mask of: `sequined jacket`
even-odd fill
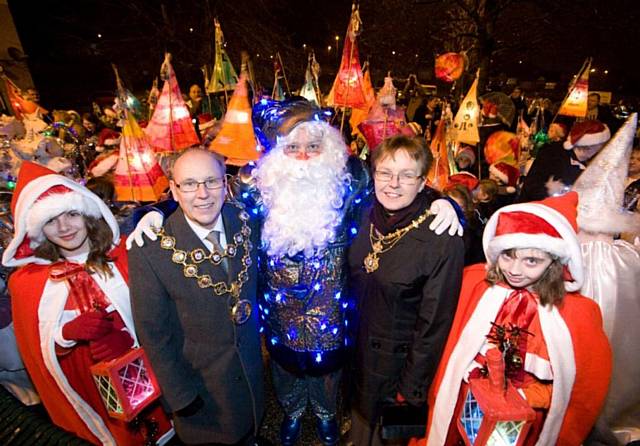
[[[349,159],[348,168],[351,178],[351,182],[345,193],[342,219],[333,242],[310,259],[301,253],[294,256],[276,257],[267,255],[266,250],[261,249],[259,256],[259,301],[261,323],[267,346],[273,359],[289,370],[313,373],[325,373],[342,367],[345,348],[349,345],[348,329],[349,320],[345,315],[353,305],[346,289],[347,275],[347,250],[356,232],[360,214],[369,202],[371,195],[369,174],[359,159]],[[236,182],[236,194],[251,210],[253,215],[262,219],[264,210],[260,196],[255,184]]]

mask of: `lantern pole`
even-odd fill
[[[564,98],[562,101],[560,106],[556,112],[549,126],[554,123],[556,119],[559,114],[559,112],[562,108],[562,106],[568,98],[572,92],[576,84],[584,73],[585,69],[591,66],[592,58],[588,57],[583,64],[581,68],[576,76],[572,81]]]

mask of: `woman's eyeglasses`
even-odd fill
[[[385,182],[383,183],[391,182],[394,177],[398,177],[398,184],[405,185],[409,186],[417,184],[419,180],[423,176],[419,176],[412,172],[406,171],[395,174],[389,171],[383,170],[375,170],[374,175],[375,180],[379,182]]]

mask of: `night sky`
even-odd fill
[[[174,67],[184,93],[192,82],[202,82],[200,66],[213,63],[213,16],[220,20],[227,44],[227,51],[238,72],[240,68],[240,50],[248,50],[252,56],[258,81],[269,88],[273,82],[272,55],[280,51],[292,89],[300,88],[303,80],[307,49],[313,48],[322,67],[321,87],[327,93],[339,64],[335,35],[341,52],[351,6],[351,0],[239,0],[179,1],[121,0],[39,2],[10,0],[9,4],[36,84],[45,107],[87,109],[94,98],[113,94],[115,84],[111,63],[117,64],[126,86],[142,96],[158,73],[165,51],[172,51]],[[542,0],[532,1],[486,0],[508,4],[495,26],[498,50],[494,56],[490,75],[497,78],[516,77],[520,80],[535,80],[543,76],[547,80],[565,82],[579,69],[586,56],[592,56],[597,70],[591,77],[591,89],[613,91],[615,96],[640,96],[640,34],[637,20],[640,15],[640,2],[635,0]],[[446,50],[445,17],[443,11],[455,0],[364,0],[359,3],[364,29],[359,39],[361,61],[370,60],[375,87],[379,87],[386,72],[390,69],[395,79],[404,79],[410,73],[417,73],[421,83],[437,83],[433,78],[433,55]]]

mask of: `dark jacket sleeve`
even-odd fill
[[[412,343],[400,378],[399,391],[410,404],[421,405],[426,401],[427,392],[436,370],[454,317],[460,290],[464,260],[464,245],[461,237],[445,235],[433,235],[435,243],[430,243],[424,257],[425,268],[431,268],[422,290],[422,297]]]
[[[149,246],[141,248],[135,246],[129,252],[129,268],[131,303],[137,336],[149,359],[160,384],[164,398],[170,409],[174,412],[185,407],[195,399],[198,393],[193,370],[182,354],[182,334],[175,305],[156,273],[149,258]]]

